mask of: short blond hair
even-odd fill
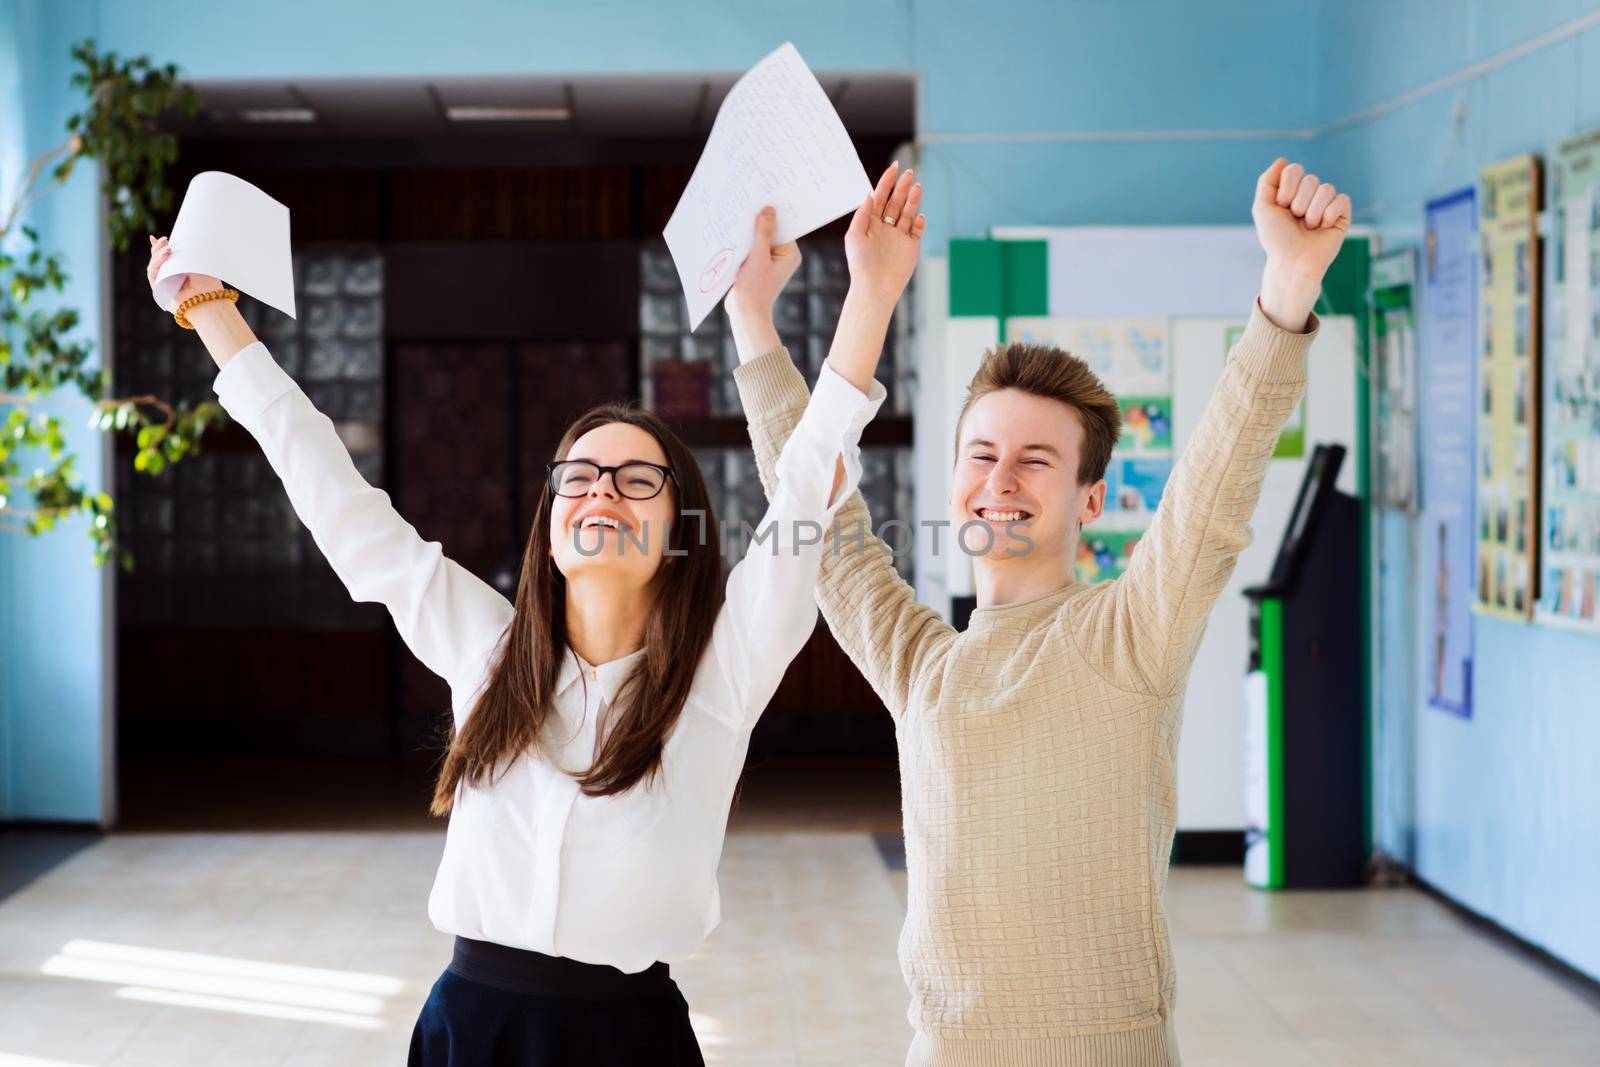
[[[1092,484],[1102,479],[1120,435],[1123,419],[1119,402],[1084,361],[1057,347],[1020,342],[999,344],[986,352],[970,383],[956,426],[956,448],[959,453],[962,422],[975,402],[991,393],[1011,389],[1063,403],[1077,411],[1085,433],[1077,477],[1080,485]]]

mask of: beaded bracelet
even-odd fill
[[[186,316],[188,310],[210,300],[225,299],[236,302],[239,295],[238,291],[230,288],[200,292],[188,298],[178,305],[174,312],[175,321],[182,327],[191,330],[195,329]]]

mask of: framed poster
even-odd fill
[[[1374,495],[1377,506],[1410,511],[1416,509],[1418,472],[1416,405],[1415,326],[1413,318],[1416,250],[1407,248],[1379,255],[1372,260],[1369,292],[1371,341],[1369,349],[1373,356],[1374,420]]]
[[[1557,145],[1552,155],[1550,180],[1551,246],[1546,273],[1549,286],[1543,389],[1542,505],[1539,538],[1541,577],[1536,617],[1600,634],[1600,438],[1600,132],[1599,128]]]
[[[1538,222],[1542,186],[1540,157],[1527,153],[1482,169],[1480,313],[1481,321],[1479,376],[1476,611],[1519,621],[1530,618],[1537,591],[1538,542],[1533,528],[1539,514],[1540,302],[1541,267]]]
[[[1476,191],[1470,187],[1428,202],[1419,275],[1419,391],[1421,396],[1419,432],[1428,445],[1421,455],[1419,562],[1431,593],[1422,603],[1425,689],[1429,706],[1470,718],[1472,706],[1473,588],[1477,550],[1474,519],[1476,472],[1476,399],[1478,270]]]
[[[1083,360],[1118,400],[1123,414],[1122,433],[1106,470],[1106,502],[1100,519],[1083,530],[1078,546],[1077,577],[1086,582],[1109,580],[1122,574],[1140,537],[1147,530],[1173,465],[1172,374],[1168,320],[1162,317],[1094,318],[1060,317],[1010,317],[1006,321],[1007,340],[1056,346]]]

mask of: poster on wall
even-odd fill
[[[1543,376],[1542,521],[1540,525],[1540,564],[1542,569],[1536,617],[1600,634],[1597,588],[1600,584],[1600,132],[1599,128],[1557,145],[1552,155],[1550,183],[1551,245],[1546,274],[1549,283],[1547,340]]]
[[[1370,322],[1376,416],[1374,421],[1376,502],[1381,507],[1411,511],[1417,507],[1416,332],[1413,318],[1416,250],[1405,247],[1372,259],[1369,298],[1371,306]]]
[[[1421,533],[1418,556],[1431,595],[1423,600],[1423,676],[1429,706],[1470,718],[1472,706],[1473,604],[1476,546],[1473,510],[1476,475],[1476,384],[1478,303],[1476,191],[1470,187],[1427,203],[1419,283],[1420,310],[1419,349],[1420,436],[1429,443],[1423,451],[1420,493]]]
[[[1528,620],[1537,591],[1538,544],[1533,527],[1538,514],[1539,481],[1540,253],[1538,218],[1542,185],[1540,157],[1527,153],[1482,169],[1480,314],[1481,318],[1479,381],[1476,610],[1512,620]]]
[[[1083,530],[1078,549],[1077,576],[1083,582],[1110,580],[1122,574],[1139,539],[1147,529],[1171,472],[1173,459],[1172,378],[1168,321],[1160,317],[1114,318],[1014,317],[1007,319],[1007,340],[1056,346],[1083,360],[1118,399],[1123,415],[1122,434],[1106,471],[1107,493],[1101,518]]]

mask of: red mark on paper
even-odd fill
[[[733,255],[733,248],[725,247],[717,252],[709,259],[700,276],[699,289],[700,293],[706,293],[715,288],[724,272],[732,265]]]

